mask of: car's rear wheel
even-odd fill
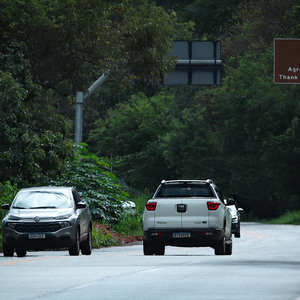
[[[24,249],[18,249],[17,247],[16,252],[17,256],[20,257],[25,257],[27,253],[28,252]]]
[[[81,243],[81,253],[84,255],[90,255],[92,252],[92,230],[90,227],[88,233],[88,238],[84,241]]]
[[[240,223],[238,227],[238,228],[234,235],[236,239],[237,238],[240,238],[241,237],[240,230]]]
[[[154,255],[155,250],[153,245],[154,244],[146,240],[143,240],[143,251],[144,255]]]
[[[225,237],[222,238],[222,239],[216,242],[214,251],[215,253],[215,255],[224,255],[225,253]]]
[[[235,238],[240,238],[241,237],[240,232],[238,232],[234,234]]]
[[[165,246],[160,244],[157,244],[155,247],[155,255],[164,255],[165,253]]]
[[[225,245],[225,255],[232,255],[232,242],[228,243]]]
[[[3,243],[3,255],[6,257],[12,257],[14,254],[14,248],[6,245],[7,244]]]
[[[77,230],[76,234],[76,238],[72,245],[69,248],[69,255],[74,256],[78,256],[80,252],[80,244],[79,231]]]

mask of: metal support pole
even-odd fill
[[[83,114],[83,110],[84,96],[83,92],[78,91],[76,94],[76,106],[75,125],[75,144],[81,143],[82,141],[82,132]]]
[[[76,96],[76,105],[75,126],[75,144],[81,143],[82,141],[82,137],[83,117],[83,107],[84,101],[88,99],[94,92],[97,88],[104,84],[108,78],[108,75],[104,74],[98,78],[89,88],[87,93],[84,94],[83,92],[79,91],[77,91]]]

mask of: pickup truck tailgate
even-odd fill
[[[182,200],[182,204],[187,206],[186,207],[186,212],[182,213],[182,227],[187,228],[208,228],[208,216],[209,214],[207,204],[207,197],[206,199],[192,198],[185,198],[183,199]]]
[[[208,216],[207,199],[195,198],[156,198],[157,205],[154,218],[155,228],[208,228]]]
[[[154,220],[155,228],[177,228],[181,227],[181,216],[177,211],[177,204],[181,204],[181,199],[167,198],[158,198],[154,200],[158,201],[157,202],[157,206],[155,211]]]

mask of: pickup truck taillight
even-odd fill
[[[156,208],[157,203],[155,202],[148,202],[150,203],[146,203],[146,209],[149,211],[154,211]]]
[[[207,206],[209,210],[217,210],[219,208],[220,204],[221,203],[215,202],[207,202]]]

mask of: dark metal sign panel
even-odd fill
[[[300,39],[274,39],[274,83],[285,84],[300,84]]]
[[[164,77],[162,81],[164,85],[221,85],[221,63],[220,54],[221,46],[220,41],[174,41],[169,55],[177,58],[176,67],[174,72],[170,72]]]

